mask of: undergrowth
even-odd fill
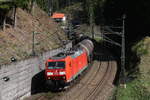
[[[123,87],[118,86],[117,91],[116,91],[114,96],[115,100],[150,100],[150,66],[149,68],[150,62],[150,37],[145,37],[144,39],[140,41],[132,47],[132,51],[136,53],[137,57],[141,58],[140,59],[139,63],[135,66],[138,68],[138,71],[137,73],[136,71],[136,78],[132,79],[131,78],[135,74],[132,75],[132,73],[135,73],[136,70],[135,70],[131,73],[127,76],[126,81],[127,81],[126,84],[127,87],[125,88],[121,88]],[[129,61],[130,65],[134,63],[135,62]],[[135,68],[131,69],[127,72],[131,72],[129,71],[134,69]],[[129,80],[131,81],[128,81]]]
[[[127,86],[127,88],[123,88],[119,87],[118,88],[116,95],[116,100],[150,100],[150,94],[143,85],[144,82],[141,80],[137,79],[133,81],[126,84]]]

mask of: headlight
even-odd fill
[[[59,72],[60,75],[65,75],[67,73],[63,72]]]
[[[47,72],[47,75],[53,75],[53,73],[51,72]]]

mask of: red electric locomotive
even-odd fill
[[[48,84],[54,85],[54,87],[58,86],[62,86],[63,87],[68,83],[69,83],[73,80],[79,75],[86,69],[88,65],[88,61],[90,61],[90,57],[91,57],[94,46],[91,40],[87,39],[86,39],[77,44],[76,49],[74,52],[68,54],[64,53],[60,53],[57,55],[53,57],[48,59],[46,62],[46,66],[45,73],[46,79]]]

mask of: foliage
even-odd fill
[[[14,0],[14,4],[18,6],[19,7],[23,8],[27,8],[30,0]]]
[[[102,23],[103,18],[104,20],[103,16],[103,12],[104,4],[107,0],[83,0],[83,7],[87,17],[88,18],[87,21],[89,21],[89,19],[94,21],[92,22],[97,24],[99,23]],[[92,19],[90,19],[90,16],[92,16]]]
[[[0,9],[9,9],[11,7],[7,4],[2,4],[4,5],[0,5]]]
[[[47,12],[48,12],[48,2],[49,4],[48,0],[36,0],[36,2],[40,8]]]
[[[11,5],[12,7],[12,2],[0,2],[0,10],[6,10],[10,9]]]
[[[144,83],[142,80],[138,79],[135,80],[129,83],[127,83],[127,88],[124,88],[118,87],[118,90],[116,94],[116,100],[149,100],[150,98],[150,93],[145,89],[143,85]]]
[[[28,9],[28,5],[31,0],[12,0],[11,2],[11,0],[8,2],[0,2],[0,9],[4,10],[8,10],[14,6],[20,7],[24,9]]]
[[[118,87],[118,92],[117,90],[116,96],[117,100],[150,100],[150,70],[149,66],[150,62],[150,51],[149,53],[150,47],[150,38],[148,37],[147,37],[143,39],[134,45],[132,49],[139,57],[140,59],[140,61],[137,66],[139,70],[138,70],[136,79],[133,80],[128,77],[127,81],[128,80],[132,80],[133,81],[128,82],[127,84],[127,88],[125,89]],[[131,74],[130,76],[132,77]],[[132,69],[133,71],[133,68]]]
[[[98,42],[102,42],[103,39],[100,37],[95,37],[94,39]]]
[[[80,1],[81,2],[83,0],[51,0],[51,4],[52,10],[53,12],[60,11],[60,10],[65,8],[66,7],[72,6],[75,2],[76,2],[76,3]]]
[[[147,54],[148,54],[148,49],[147,44],[146,46],[144,40],[141,40],[141,41],[134,46],[133,46],[132,50],[135,52],[136,52],[137,55],[140,56]]]

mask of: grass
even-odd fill
[[[56,95],[54,93],[50,92],[46,93],[44,96],[46,97],[44,98],[51,99]]]
[[[137,79],[129,83],[127,83],[127,88],[123,88],[119,87],[118,88],[116,95],[116,99],[119,100],[150,100],[150,93],[143,87],[143,83],[142,80],[139,80]]]
[[[104,41],[102,39],[102,38],[103,37],[95,37],[94,39],[98,42]]]

